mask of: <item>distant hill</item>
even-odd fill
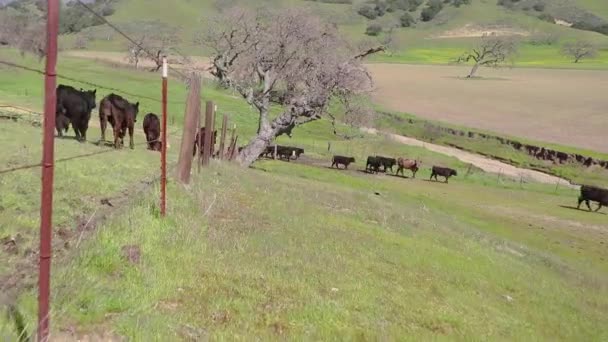
[[[276,8],[291,6],[307,7],[315,13],[336,23],[344,34],[355,40],[367,40],[374,39],[386,41],[390,32],[392,55],[382,57],[385,61],[400,62],[446,63],[458,55],[484,33],[493,32],[521,37],[525,44],[520,54],[520,58],[541,64],[548,59],[560,54],[560,46],[567,41],[585,39],[607,50],[598,57],[603,59],[608,50],[608,36],[590,31],[602,31],[604,24],[608,24],[608,1],[600,0],[315,0],[116,0],[113,6],[113,13],[107,17],[113,23],[130,32],[137,29],[138,23],[155,21],[178,33],[181,39],[180,48],[186,54],[203,55],[207,53],[200,44],[194,43],[205,26],[205,18],[216,15],[224,8],[233,5]],[[84,29],[76,36],[72,34],[62,37],[63,47],[69,49],[75,46],[91,50],[122,51],[126,50],[126,42],[104,24]],[[87,44],[77,37],[86,37]],[[429,9],[440,4],[440,8]]]

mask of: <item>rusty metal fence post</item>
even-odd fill
[[[167,95],[168,79],[167,81],[168,73],[167,58],[163,56],[162,77],[162,129],[161,131],[162,135],[161,142],[162,140],[161,151],[161,195],[160,212],[162,217],[166,216],[166,187],[167,177],[166,173],[167,169],[166,164],[167,142]]]
[[[38,324],[37,335],[38,341],[44,342],[48,341],[50,321],[49,313],[50,281],[52,245],[51,241],[52,237],[53,186],[54,174],[54,137],[56,106],[56,75],[57,53],[57,39],[59,23],[59,0],[47,0],[47,30],[45,80],[45,99],[44,106],[45,110],[42,167],[41,201],[40,212],[40,231],[38,309]]]

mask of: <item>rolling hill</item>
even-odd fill
[[[399,17],[405,12],[400,10],[369,20],[356,12],[364,5],[364,1],[356,1],[352,4],[331,3],[297,0],[280,1],[266,0],[253,2],[237,0],[226,2],[207,0],[196,1],[178,0],[169,2],[158,0],[122,0],[115,4],[115,13],[108,17],[110,21],[128,29],[140,21],[157,21],[178,30],[182,39],[180,47],[183,52],[193,55],[205,55],[207,51],[194,41],[204,29],[206,18],[215,15],[229,3],[272,8],[279,6],[302,6],[337,23],[343,32],[354,40],[386,40],[388,30],[392,32],[391,55],[381,57],[381,61],[417,63],[447,63],[475,42],[476,38],[487,31],[519,36],[523,42],[518,58],[525,60],[536,60],[540,62],[560,55],[560,46],[566,41],[582,39],[594,42],[604,49],[597,59],[602,60],[607,58],[608,36],[599,33],[570,28],[567,21],[585,14],[593,17],[596,23],[607,20],[608,2],[597,0],[580,0],[576,1],[544,0],[543,12],[536,11],[525,6],[513,7],[498,6],[495,0],[472,0],[471,4],[457,7],[446,5],[432,20],[425,22],[419,19],[420,12],[428,3],[423,3],[411,15],[418,21],[411,27],[399,27]],[[87,48],[93,50],[117,51],[125,49],[125,42],[103,25],[85,29],[80,35],[86,36],[89,42]],[[376,37],[365,36],[366,27],[372,24],[379,24],[385,32]],[[78,35],[68,35],[63,38],[63,46],[67,49],[72,48]],[[538,19],[539,13],[547,12],[562,25]]]

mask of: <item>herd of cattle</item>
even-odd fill
[[[419,170],[421,165],[421,161],[412,159],[402,158],[391,158],[380,156],[368,156],[366,163],[365,173],[377,173],[381,172],[385,173],[389,170],[393,172],[393,167],[397,165],[397,171],[393,173],[396,175],[404,175],[404,170],[411,170],[413,179]],[[583,185],[579,196],[577,210],[584,201],[591,212],[590,202],[597,202],[598,206],[595,211],[599,211],[604,206],[608,206],[608,189],[605,189],[593,186]],[[296,161],[305,150],[295,147],[276,145],[269,146],[260,154],[260,158],[264,157],[268,158],[276,155],[279,159],[289,161],[293,158]],[[451,168],[436,166],[432,166],[430,180],[438,181],[438,176],[445,177],[444,183],[448,183],[449,178],[453,176],[457,176],[457,171]],[[355,158],[346,156],[334,155],[332,158],[331,168],[335,168],[340,169],[341,165],[344,169],[348,169],[349,165],[356,162]]]
[[[57,132],[60,137],[67,132],[71,123],[78,141],[85,141],[91,113],[96,106],[96,90],[78,90],[70,86],[58,85],[56,92],[57,97],[56,110],[56,126]],[[124,147],[124,138],[128,130],[130,148],[134,149],[133,132],[139,109],[139,102],[132,103],[120,96],[112,93],[101,100],[99,106],[99,114],[101,133],[101,142],[105,142],[105,133],[109,122],[113,131],[113,147],[118,148]],[[393,167],[397,166],[396,175],[403,174],[406,169],[411,171],[413,179],[421,165],[421,161],[403,158],[389,158],[381,156],[368,156],[365,172],[373,173],[393,171]],[[160,121],[157,115],[149,113],[144,116],[143,127],[146,138],[148,149],[157,151],[161,151],[162,143],[160,139]],[[599,203],[596,212],[603,206],[608,206],[608,190],[598,187],[582,185],[577,208],[584,202],[591,211],[590,201]],[[268,147],[261,153],[260,157],[268,157],[273,155],[281,159],[291,160],[291,158],[297,159],[305,152],[301,148],[277,145]],[[432,166],[431,171],[431,180],[440,176],[445,178],[446,184],[451,176],[457,176],[457,171],[446,167]],[[350,164],[355,163],[355,158],[335,155],[332,159],[332,167],[340,168],[341,164],[346,170]],[[204,128],[200,128],[195,137],[194,155],[197,150],[197,142],[204,142]],[[213,131],[212,145],[216,145],[217,131]]]

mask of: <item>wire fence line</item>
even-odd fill
[[[144,99],[160,103],[162,103],[162,101],[156,98],[145,95],[138,94],[127,91],[113,87],[98,84],[88,81],[86,81],[71,77],[60,74],[56,74],[58,78],[78,83],[87,85],[93,87],[123,94],[128,96],[135,97],[139,99]],[[0,60],[0,64],[19,69],[36,73],[42,75],[47,75],[44,71],[19,64],[10,61]],[[173,101],[172,102],[168,102],[168,104],[183,104],[183,102]]]
[[[80,0],[75,0],[83,7],[92,14],[101,20],[118,33],[142,51],[144,51],[150,58],[156,59],[158,56],[151,52],[140,44],[135,40],[121,30],[115,25],[108,21],[105,17],[98,13],[94,11],[91,7]],[[184,80],[188,78],[185,74],[182,73],[178,70],[170,66],[169,65],[169,69],[182,77]]]
[[[86,158],[98,155],[103,154],[122,151],[122,149],[108,149],[100,151],[77,155],[56,159],[55,158],[55,163],[67,162],[72,160]],[[26,165],[18,166],[11,168],[0,170],[0,174],[6,174],[18,171],[40,167],[42,166],[42,163],[35,163]],[[160,142],[160,138],[153,140],[140,143],[134,144],[134,147],[145,145],[151,143]],[[167,134],[171,136],[180,131],[177,129]],[[96,143],[89,141],[85,141],[94,144]]]

